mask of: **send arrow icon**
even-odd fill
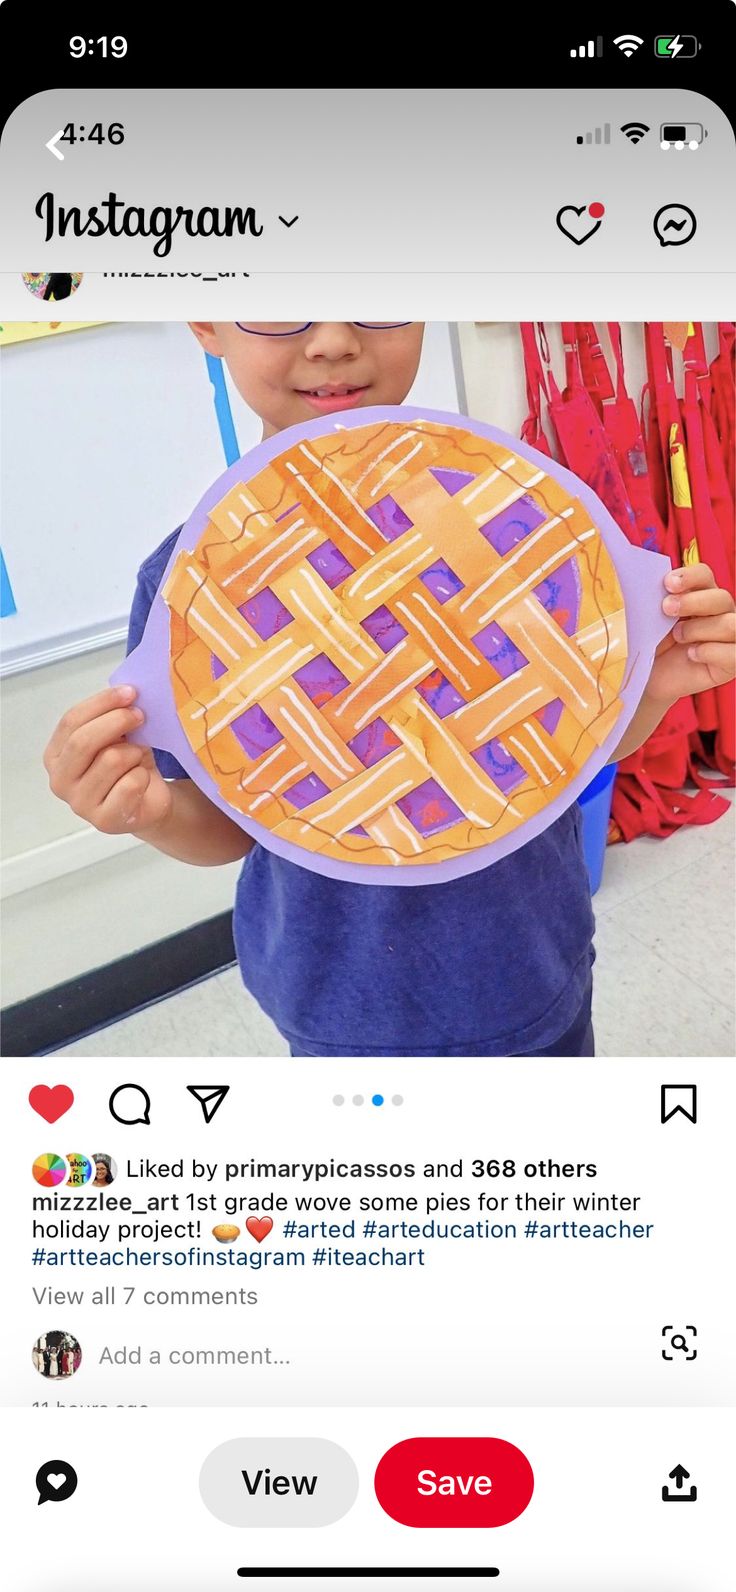
[[[201,1105],[206,1124],[210,1122],[219,1108],[229,1091],[230,1086],[190,1086],[186,1088]]]

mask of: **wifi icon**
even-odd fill
[[[620,130],[632,144],[638,144],[651,129],[645,124],[632,122],[623,125]]]
[[[642,38],[633,34],[631,35],[619,35],[613,42],[627,57],[633,55],[636,51],[644,42]]]

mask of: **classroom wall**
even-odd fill
[[[136,322],[104,324],[3,346],[0,355],[2,407],[2,448],[3,548],[18,611],[2,622],[3,673],[78,653],[88,642],[113,644],[124,638],[135,570],[164,534],[182,522],[201,492],[201,482],[214,479],[223,465],[223,450],[204,353],[184,323]],[[240,445],[244,452],[260,437],[260,422],[236,395],[233,407]]]

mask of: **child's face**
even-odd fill
[[[304,332],[276,338],[242,331],[236,323],[190,323],[193,332],[206,351],[223,358],[242,399],[264,420],[264,437],[272,436],[284,428],[324,414],[373,405],[397,405],[403,403],[414,381],[420,357],[424,327],[422,322],[385,329],[367,329],[351,323],[316,322]],[[279,323],[261,323],[276,328]]]

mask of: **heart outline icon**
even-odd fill
[[[246,1229],[256,1242],[260,1243],[266,1238],[273,1228],[273,1219],[269,1216],[260,1217],[250,1216],[246,1222]]]
[[[574,243],[579,246],[586,242],[599,230],[602,223],[603,216],[591,218],[591,226],[579,237],[563,223],[562,217],[568,215],[575,215],[578,219],[589,212],[589,206],[585,204],[581,206],[567,205],[561,207],[556,216],[556,224],[559,230]]]
[[[52,1087],[44,1084],[35,1085],[30,1091],[28,1099],[32,1109],[50,1124],[55,1122],[70,1109],[74,1101],[73,1090],[62,1083]]]

